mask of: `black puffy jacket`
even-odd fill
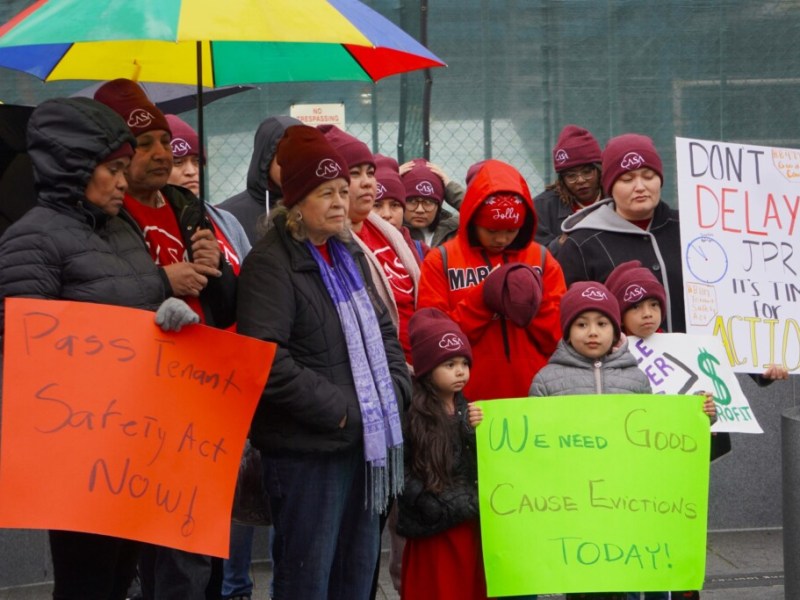
[[[275,224],[245,258],[239,278],[237,329],[239,333],[267,341],[275,342],[278,346],[270,374],[252,423],[250,437],[252,444],[266,454],[273,455],[319,452],[333,452],[354,447],[362,442],[362,420],[345,339],[336,309],[323,282],[318,266],[306,247],[292,238],[285,229],[285,216],[276,216]],[[409,399],[410,383],[403,353],[387,309],[375,292],[362,251],[351,243],[348,247],[360,269],[376,311],[400,412]],[[347,418],[344,429],[338,426],[346,414]]]
[[[0,239],[0,323],[4,323],[2,298],[15,296],[92,302],[154,310],[169,294],[169,284],[164,272],[155,265],[135,225],[120,217],[109,217],[87,201],[84,192],[100,157],[106,156],[126,142],[136,143],[123,120],[110,109],[92,100],[81,98],[47,100],[34,111],[28,125],[28,149],[33,165],[38,198],[37,205],[9,228]]]

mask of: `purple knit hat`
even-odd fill
[[[573,283],[562,297],[560,307],[560,315],[562,334],[565,340],[569,338],[569,330],[573,322],[582,313],[588,311],[597,311],[607,316],[611,320],[617,338],[620,334],[620,322],[621,322],[619,305],[614,295],[602,283],[591,281]]]
[[[648,298],[656,299],[660,304],[663,313],[666,308],[666,298],[665,289],[650,269],[643,267],[639,259],[618,264],[606,279],[606,286],[619,302],[621,316],[634,305]]]
[[[602,162],[602,153],[599,143],[589,131],[574,125],[567,125],[562,130],[553,151],[553,162],[555,171],[559,173],[571,168],[587,164],[594,164]]]
[[[663,168],[661,159],[651,138],[645,135],[633,134],[623,134],[609,140],[603,153],[602,168],[602,185],[607,194],[611,194],[613,185],[620,176],[627,172],[646,167],[651,169],[659,175],[663,187]]]
[[[457,324],[439,309],[429,307],[417,310],[409,320],[408,327],[412,360],[416,376],[419,377],[431,371],[447,359],[463,356],[472,364],[472,351],[469,341]]]

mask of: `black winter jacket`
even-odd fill
[[[155,265],[135,225],[124,218],[107,216],[85,199],[85,189],[100,158],[133,138],[123,120],[106,107],[85,98],[49,100],[34,110],[28,129],[28,146],[34,167],[39,203],[10,227],[0,239],[0,323],[4,323],[3,298],[15,296],[91,302],[155,310],[169,295],[169,285],[165,273]]]
[[[559,240],[562,233],[561,226],[565,219],[573,213],[572,208],[564,203],[555,189],[548,189],[533,198],[534,207],[537,217],[537,225],[534,240],[546,247],[556,258],[561,248]]]
[[[464,522],[478,517],[477,456],[474,430],[467,422],[467,403],[463,395],[459,394],[456,398],[456,414],[459,445],[456,449],[453,465],[453,484],[439,494],[424,489],[423,480],[412,474],[407,465],[404,492],[398,497],[398,515],[397,532],[404,537],[413,538],[428,537],[442,532]],[[405,444],[406,464],[410,465],[410,457],[414,450],[406,439]]]
[[[649,227],[646,231],[620,217],[614,210],[613,200],[608,199],[592,205],[572,215],[564,221],[562,229],[568,236],[557,256],[568,286],[577,281],[593,281],[604,282],[612,270],[622,262],[637,259],[652,272],[665,288],[668,306],[664,316],[669,332],[681,333],[686,331],[685,324],[679,216],[677,211],[669,207],[663,200],[657,205]]]
[[[240,273],[237,330],[241,334],[276,343],[278,347],[269,377],[254,417],[250,434],[252,444],[267,455],[342,451],[362,444],[362,420],[345,339],[336,309],[321,278],[318,266],[305,245],[294,240],[285,229],[285,215],[276,216],[274,225],[246,257]],[[409,399],[410,382],[402,350],[387,309],[375,292],[362,251],[353,243],[349,247],[359,267],[376,311],[400,412]],[[340,429],[339,424],[346,415],[346,425]]]

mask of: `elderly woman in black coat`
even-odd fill
[[[347,224],[349,175],[343,159],[314,127],[289,127],[276,152],[282,171],[283,202],[272,214],[272,227],[246,258],[239,278],[238,332],[278,344],[269,378],[251,426],[251,442],[261,450],[274,524],[274,599],[368,598],[379,549],[378,515],[403,483],[400,408],[410,395],[410,384],[403,354],[387,310],[374,291],[363,254],[350,240]]]

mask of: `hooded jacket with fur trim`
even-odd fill
[[[459,325],[471,343],[475,360],[464,394],[470,400],[525,397],[534,376],[546,363],[560,339],[559,302],[566,289],[560,265],[544,247],[532,241],[537,223],[530,192],[524,178],[511,166],[498,160],[488,160],[468,186],[461,209],[461,217],[457,237],[428,253],[423,264],[418,303],[419,307],[432,306],[444,311]],[[485,304],[483,296],[483,281],[496,266],[513,262],[523,263],[542,270],[543,293],[539,311],[524,329],[490,310]],[[476,210],[487,197],[498,192],[510,192],[520,195],[527,207],[525,220],[516,238],[502,253],[490,254],[478,243],[472,223]]]

